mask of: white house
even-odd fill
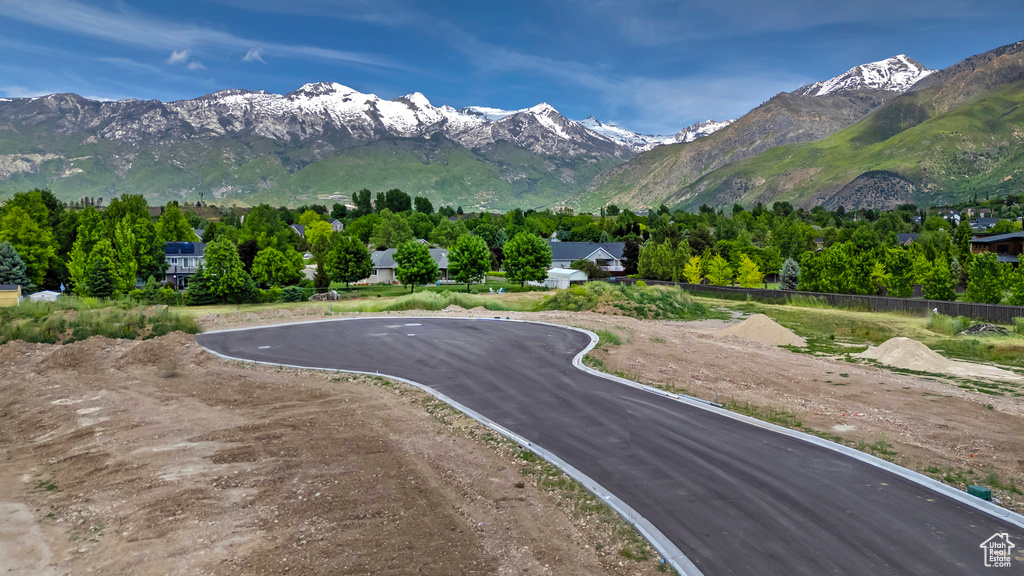
[[[167,267],[165,274],[164,282],[179,290],[186,288],[189,278],[194,275],[199,265],[204,263],[205,242],[166,242],[164,250]]]
[[[624,268],[622,256],[624,247],[624,242],[608,242],[604,243],[584,242],[567,242],[554,241],[549,242],[552,252],[552,268],[570,268],[573,261],[584,259],[592,262],[600,269],[610,272],[622,272]]]
[[[355,283],[360,285],[371,284],[400,284],[396,275],[397,266],[394,260],[395,248],[382,251],[375,251],[370,254],[374,267],[374,272],[370,277]],[[439,248],[433,248],[428,251],[441,272],[440,281],[448,281],[448,250]]]

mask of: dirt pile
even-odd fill
[[[717,334],[733,336],[745,340],[772,346],[794,346],[801,347],[806,345],[806,340],[762,314],[756,314],[737,324],[718,331]]]
[[[466,309],[456,304],[453,304],[448,306],[441,311],[451,313],[458,312],[466,312]]]
[[[876,347],[870,347],[864,352],[855,356],[878,361],[881,364],[909,370],[938,373],[968,378],[980,378],[1009,381],[1020,381],[1024,379],[1012,372],[982,364],[949,360],[918,341],[903,336],[891,339]]]

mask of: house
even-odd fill
[[[570,268],[573,261],[584,259],[590,261],[603,270],[610,272],[620,272],[624,271],[623,256],[624,242],[616,242],[597,243],[591,242],[567,242],[549,241],[552,252],[552,268]]]
[[[198,266],[204,263],[205,242],[166,242],[164,250],[167,267],[165,274],[164,283],[168,284],[179,290],[186,289],[189,278],[194,275]]]
[[[344,229],[344,224],[336,219],[331,218],[325,221],[331,225],[332,231],[337,232],[342,232]],[[293,224],[289,226],[294,232],[300,236],[304,237],[305,226],[300,224]]]
[[[817,249],[819,250],[824,248],[824,241],[825,241],[824,237],[815,237],[813,241]]]
[[[588,281],[588,277],[586,273],[580,270],[568,268],[550,268],[547,272],[547,277],[543,285],[549,288],[555,288],[562,289],[567,288],[571,285],[584,283]]]
[[[0,307],[7,307],[19,305],[22,295],[22,290],[20,285],[0,285]]]
[[[326,220],[331,226],[333,232],[342,232],[344,229],[344,224],[338,220],[333,218]]]
[[[396,275],[397,266],[394,260],[395,248],[371,252],[371,259],[375,269],[371,276],[355,284],[400,284]],[[448,250],[439,248],[433,248],[428,251],[441,272],[440,281],[448,281]]]
[[[980,232],[986,231],[992,228],[1001,219],[997,218],[979,217],[969,222],[969,223],[973,231]]]
[[[897,243],[904,246],[908,247],[915,242],[919,235],[920,234],[914,233],[897,233]]]
[[[962,218],[960,213],[955,211],[949,211],[945,212],[940,212],[939,216],[945,220],[953,222],[955,226],[959,226]]]
[[[28,296],[29,300],[35,302],[55,302],[61,295],[59,291],[46,290],[35,292]]]
[[[1019,256],[1024,249],[1024,232],[1012,232],[1012,233],[983,236],[973,236],[970,242],[972,253],[977,254],[985,252],[993,252],[997,254],[999,262],[1017,264]]]
[[[305,226],[303,225],[297,224],[293,224],[289,226],[293,231],[301,237],[304,237],[304,232]]]

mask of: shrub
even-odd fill
[[[306,296],[302,287],[296,286],[289,286],[281,289],[281,300],[284,302],[300,302],[306,300]]]
[[[954,335],[963,330],[971,326],[971,320],[963,316],[953,317],[941,314],[933,314],[928,319],[926,327],[934,332],[950,335]]]

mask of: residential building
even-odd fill
[[[897,233],[897,240],[898,244],[905,246],[909,246],[915,242],[919,235],[918,233]]]
[[[355,283],[364,285],[369,284],[400,284],[396,275],[397,266],[394,260],[395,248],[372,252],[371,257],[374,267],[374,272],[370,277]],[[440,282],[448,282],[448,250],[440,248],[430,248],[429,252],[441,272]]]
[[[588,282],[588,277],[586,273],[580,270],[560,268],[550,268],[547,273],[547,277],[543,285],[550,288],[554,288],[563,289],[575,284],[580,284]]]
[[[616,242],[597,243],[591,242],[571,242],[549,241],[552,252],[552,268],[570,268],[573,261],[580,260],[588,260],[592,262],[599,268],[608,272],[620,272],[624,271],[623,256],[624,242]]]
[[[969,224],[974,232],[983,232],[991,229],[1001,219],[997,218],[983,217],[979,217],[969,222]]]
[[[1024,251],[1024,232],[1015,232],[1011,233],[984,236],[974,236],[970,241],[972,253],[977,254],[985,252],[993,252],[997,254],[999,262],[1006,263],[1018,264],[1019,255]]]
[[[189,280],[196,272],[197,267],[204,263],[205,243],[201,242],[166,242],[164,250],[167,267],[164,282],[181,291],[186,288]]]
[[[22,290],[20,285],[0,285],[0,307],[6,307],[19,305],[22,295]]]

